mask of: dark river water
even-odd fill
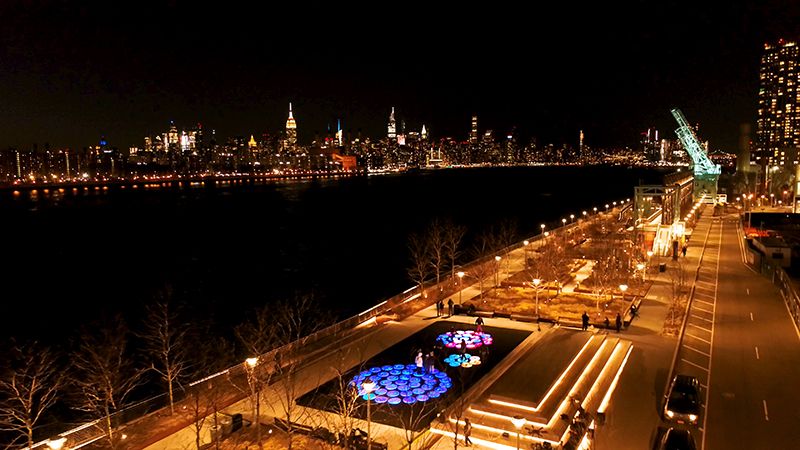
[[[564,216],[633,196],[633,185],[656,181],[661,177],[657,171],[609,167],[532,167],[463,169],[339,179],[269,182],[228,186],[188,186],[181,188],[88,190],[42,193],[0,191],[0,211],[2,215],[2,299],[4,312],[0,318],[3,335],[59,340],[74,336],[78,327],[119,312],[135,321],[144,306],[159,290],[169,287],[174,298],[188,304],[191,320],[210,320],[224,333],[260,304],[301,294],[313,294],[322,305],[341,317],[358,312],[413,285],[407,277],[409,233],[421,230],[435,218],[448,218],[469,228],[466,245],[485,229],[504,220],[515,221],[520,239],[539,233],[540,222],[552,229]]]

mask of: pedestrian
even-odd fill
[[[442,316],[444,315],[444,303],[441,299],[440,301],[439,299],[438,304],[439,315]]]
[[[586,311],[585,310],[581,317],[582,319],[582,330],[586,331],[587,330],[588,330],[589,321],[589,317]]]
[[[425,358],[425,368],[427,373],[433,373],[434,369],[435,361],[434,353],[430,352]]]
[[[610,329],[610,321],[608,317],[606,315],[604,322],[605,327],[606,329]]]
[[[687,251],[688,245],[684,244],[682,248],[682,256],[685,257]]]
[[[464,421],[464,428],[463,432],[464,436],[464,445],[467,446],[471,446],[472,444],[470,438],[472,427],[471,423],[469,419],[470,418],[465,418]]]
[[[448,316],[453,316],[454,303],[452,298],[451,297],[448,301]]]
[[[440,306],[440,302],[437,300],[436,304],[435,302],[436,310],[436,317],[439,317],[441,313]]]
[[[466,353],[467,347],[466,340],[464,340],[462,339],[460,343],[460,352],[462,356],[463,357]]]
[[[619,334],[622,325],[622,321],[621,317],[619,313],[617,313],[615,321],[616,330]]]
[[[415,362],[417,373],[423,373],[423,355],[421,351],[420,351],[415,358]]]
[[[478,316],[475,322],[476,326],[476,332],[478,333],[482,333],[483,331],[482,327],[484,323],[484,322],[482,317]]]

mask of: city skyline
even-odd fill
[[[306,142],[341,118],[346,130],[376,137],[385,133],[388,108],[393,105],[418,128],[425,123],[433,136],[466,137],[471,115],[481,116],[482,128],[505,132],[514,126],[523,136],[535,136],[542,142],[577,144],[579,130],[584,130],[587,146],[634,145],[640,131],[655,126],[665,135],[674,128],[667,110],[678,106],[703,127],[702,134],[720,149],[735,150],[739,123],[755,123],[759,60],[764,43],[783,37],[792,40],[799,9],[788,2],[772,1],[765,5],[736,4],[719,11],[710,5],[688,5],[678,2],[655,5],[632,4],[619,6],[626,14],[592,6],[573,11],[566,8],[540,11],[530,21],[511,10],[477,17],[469,7],[400,5],[392,10],[367,12],[348,5],[317,6],[303,16],[282,7],[264,10],[209,9],[180,2],[117,11],[100,5],[51,4],[1,6],[6,25],[0,35],[5,72],[0,77],[0,94],[5,99],[0,110],[0,147],[40,145],[75,148],[95,142],[101,135],[120,147],[140,145],[142,133],[162,128],[170,119],[182,124],[202,123],[226,137],[280,129],[289,100],[303,120],[298,125],[298,142]],[[257,25],[257,17],[272,17],[264,26]]]

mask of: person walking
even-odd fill
[[[417,373],[423,373],[423,354],[420,350],[415,358],[415,362]]]
[[[685,257],[687,251],[688,245],[684,244],[682,248],[682,256]]]
[[[472,444],[470,438],[472,427],[471,423],[469,419],[470,418],[465,418],[464,421],[464,428],[463,432],[464,438],[464,445],[467,446],[471,446]]]
[[[436,309],[436,317],[440,317],[441,313],[440,301],[437,300],[436,305],[435,303]]]
[[[606,329],[610,329],[610,321],[608,317],[606,316],[604,320],[604,324]]]
[[[581,317],[582,319],[582,330],[584,331],[588,330],[589,321],[589,317],[586,311],[585,310]]]
[[[433,373],[434,371],[435,359],[434,354],[433,352],[429,352],[429,353],[425,358],[425,371],[428,373]]]
[[[451,297],[448,301],[448,316],[453,316],[454,303],[452,298]]]
[[[476,326],[476,332],[478,333],[482,333],[483,331],[482,327],[484,323],[483,318],[480,316],[478,316],[475,322]]]
[[[621,317],[619,313],[617,313],[615,321],[616,330],[619,334],[622,325],[622,321]]]

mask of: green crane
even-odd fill
[[[705,194],[712,199],[716,200],[718,178],[721,172],[720,165],[713,163],[709,158],[706,152],[700,144],[694,132],[688,124],[682,112],[679,109],[675,108],[670,111],[680,126],[676,133],[684,148],[692,159],[695,182],[694,193],[695,197]]]

